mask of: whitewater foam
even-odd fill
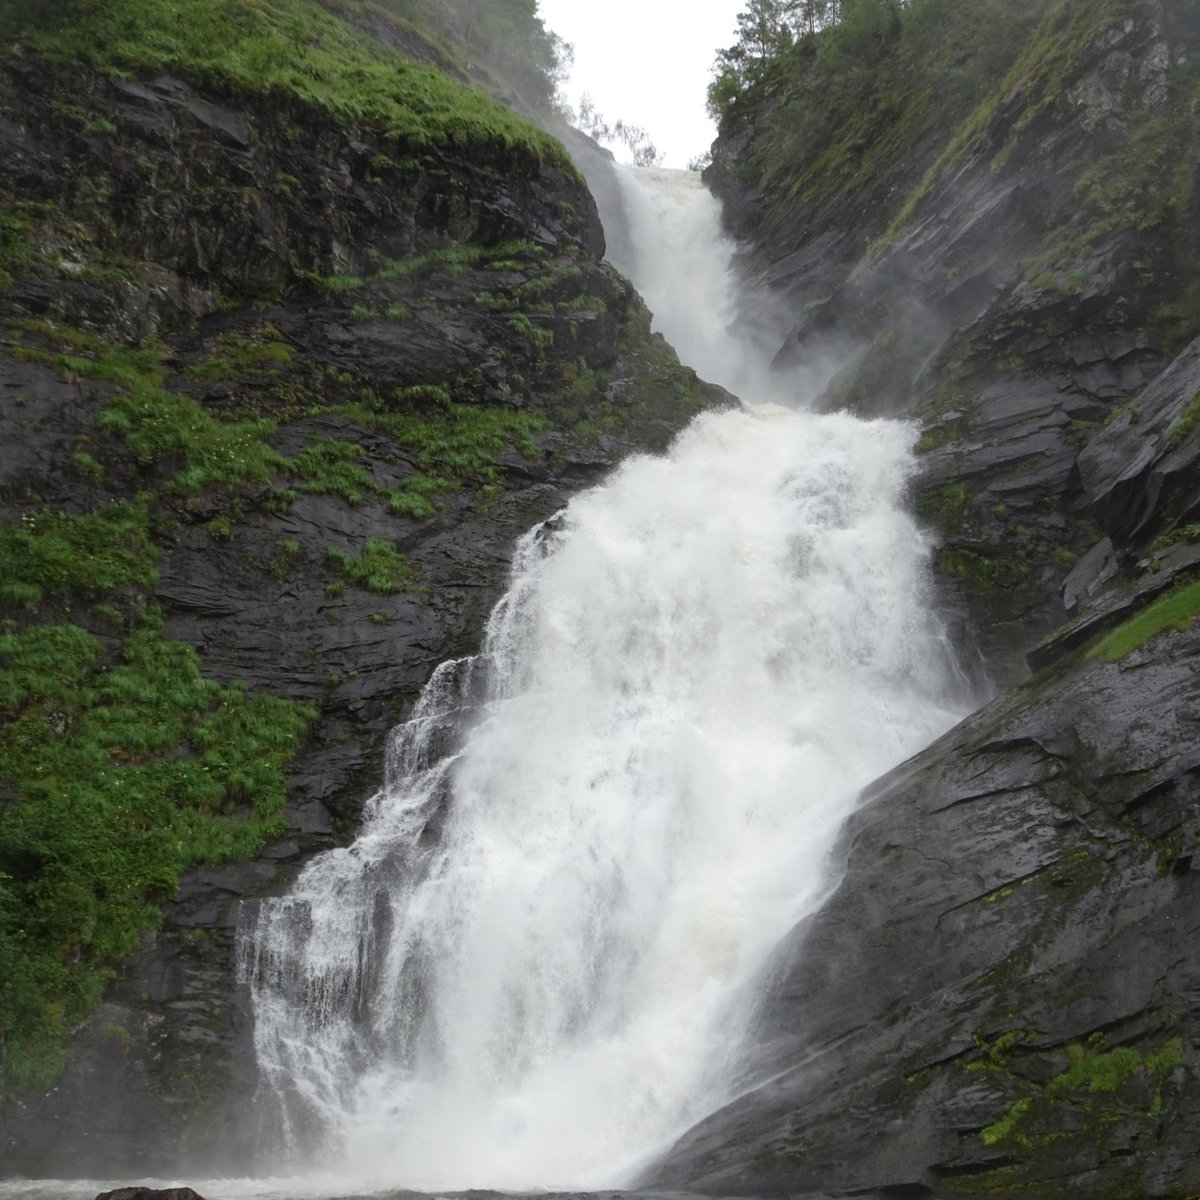
[[[861,787],[930,741],[960,716],[944,639],[926,604],[928,543],[903,506],[914,431],[904,424],[798,411],[797,381],[768,377],[757,350],[727,333],[735,268],[714,201],[680,173],[652,172],[626,181],[639,261],[628,265],[666,333],[702,373],[787,405],[736,409],[701,416],[663,458],[637,457],[520,543],[508,592],[492,615],[481,656],[442,667],[390,749],[387,787],[371,801],[359,840],[312,861],[288,895],[265,902],[242,949],[255,1004],[257,1059],[278,1113],[279,1152],[360,1188],[599,1188],[627,1184],[647,1157],[723,1101],[738,1084],[739,1052],[762,967],[775,944],[834,886],[828,855]]]

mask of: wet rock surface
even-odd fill
[[[95,1200],[205,1200],[196,1191],[189,1187],[178,1187],[163,1189],[157,1189],[140,1186],[130,1186],[108,1191],[97,1196]]]
[[[842,1196],[878,1190],[890,1195],[1050,1194],[1061,1197],[1184,1195],[1199,1182],[1194,1152],[1200,1127],[1191,1097],[1200,1035],[1200,970],[1190,949],[1200,921],[1194,854],[1200,823],[1195,725],[1200,684],[1200,631],[1168,634],[1116,663],[1084,658],[1051,682],[1035,682],[988,706],[870,790],[842,838],[842,882],[821,913],[797,929],[777,956],[757,1029],[758,1072],[768,1078],[688,1134],[650,1177],[651,1184],[773,1195],[812,1185]]]

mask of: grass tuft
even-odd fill
[[[26,41],[49,59],[84,64],[121,79],[172,71],[199,85],[240,97],[279,96],[321,112],[341,123],[365,123],[408,148],[450,147],[461,151],[510,154],[533,168],[549,160],[571,169],[565,152],[557,141],[475,87],[459,84],[437,70],[417,64],[355,29],[313,0],[190,0],[183,8],[174,0],[77,0],[62,6],[62,16],[25,27]]]
[[[360,555],[353,555],[336,547],[330,547],[327,554],[341,578],[337,582],[346,582],[375,594],[390,594],[408,590],[412,579],[412,569],[407,560],[390,541],[376,537],[366,537]]]
[[[1110,662],[1117,661],[1147,644],[1152,638],[1169,629],[1181,632],[1190,627],[1200,609],[1200,582],[1187,586],[1174,588],[1161,596],[1146,608],[1101,639],[1088,653],[1089,658],[1101,657]]]
[[[0,1093],[32,1090],[47,1083],[62,1064],[64,1035],[93,1007],[116,961],[135,947],[139,931],[157,924],[160,903],[173,893],[181,870],[192,863],[244,859],[283,828],[286,762],[293,757],[315,712],[305,706],[205,680],[192,647],[162,639],[160,624],[152,616],[125,640],[118,662],[107,662],[99,641],[74,624],[42,625],[0,635],[0,775],[9,782],[0,833]]]

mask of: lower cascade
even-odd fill
[[[389,748],[386,787],[370,802],[358,841],[313,860],[287,895],[264,902],[243,939],[243,970],[252,990],[260,1071],[273,1103],[280,1164],[317,1163],[342,1183],[434,1189],[620,1186],[739,1087],[739,1045],[754,1015],[755,985],[777,940],[837,884],[828,857],[861,787],[938,735],[958,717],[948,651],[927,606],[927,541],[903,507],[913,430],[899,423],[803,413],[767,403],[701,416],[663,458],[638,457],[521,541],[507,594],[493,612],[479,657],[443,665]],[[641,205],[692,243],[706,220],[708,249],[731,255],[708,193],[658,173],[670,202]],[[708,271],[715,292],[730,276],[725,268]]]

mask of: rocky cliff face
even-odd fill
[[[918,509],[943,536],[938,565],[968,599],[967,623],[995,679],[1019,679],[1028,639],[1048,633],[1062,617],[1058,588],[1071,561],[1098,539],[1072,492],[1074,459],[1095,430],[1140,392],[1200,328],[1193,292],[1198,158],[1194,120],[1200,28],[1191,5],[1065,2],[1036,6],[914,5],[905,36],[874,52],[879,60],[846,100],[822,101],[833,112],[829,127],[805,135],[801,103],[824,76],[852,70],[801,48],[731,112],[717,146],[711,182],[728,199],[739,229],[753,241],[758,287],[791,305],[799,318],[779,357],[786,362],[835,347],[845,363],[824,401],[870,414],[909,413],[921,423],[925,467]],[[987,56],[984,21],[1002,50]]]
[[[2,709],[6,722],[0,884],[6,885],[0,946],[13,969],[0,1016],[0,1047],[12,1094],[4,1105],[0,1160],[8,1170],[69,1174],[172,1166],[248,1143],[251,1123],[221,1100],[248,1087],[247,1027],[232,981],[237,901],[282,886],[307,856],[348,836],[382,773],[382,742],[439,661],[469,652],[504,582],[513,539],[632,451],[662,447],[694,412],[723,398],[677,364],[630,285],[601,261],[605,241],[591,197],[560,146],[466,88],[458,126],[417,138],[278,84],[259,92],[178,55],[171,69],[115,68],[68,54],[38,32],[4,47],[0,69],[0,427],[0,507],[6,559]],[[331,27],[321,36],[399,72],[434,54],[405,21],[359,6],[353,15],[366,33]],[[87,1020],[72,1036],[72,1063],[43,1096],[37,1083],[54,1073],[57,1032]],[[69,906],[50,905],[39,889],[76,887]],[[205,732],[225,712],[237,726]],[[129,720],[105,725],[116,703]],[[99,983],[116,966],[97,1011]]]
[[[843,180],[805,183],[811,160],[796,162],[793,191],[745,169],[785,112],[782,82],[737,110],[717,149],[717,174],[763,267],[762,281],[806,303],[783,358],[813,350],[835,329],[851,329],[850,361],[824,402],[915,416],[925,465],[916,503],[941,536],[939,559],[951,607],[974,628],[992,678],[1028,677],[870,790],[842,839],[842,882],[829,904],[782,947],[762,1001],[757,1054],[743,1095],[682,1139],[649,1182],[727,1193],[918,1196],[1189,1197],[1200,1187],[1196,1095],[1200,1024],[1193,939],[1200,917],[1194,860],[1199,835],[1194,721],[1197,708],[1197,407],[1200,343],[1179,344],[1195,333],[1188,226],[1195,214],[1194,66],[1200,15],[1192,5],[1062,3],[1051,7],[996,87],[938,149],[895,142],[895,130],[924,128],[904,110],[860,152],[879,167],[852,180],[846,217],[826,203]]]

